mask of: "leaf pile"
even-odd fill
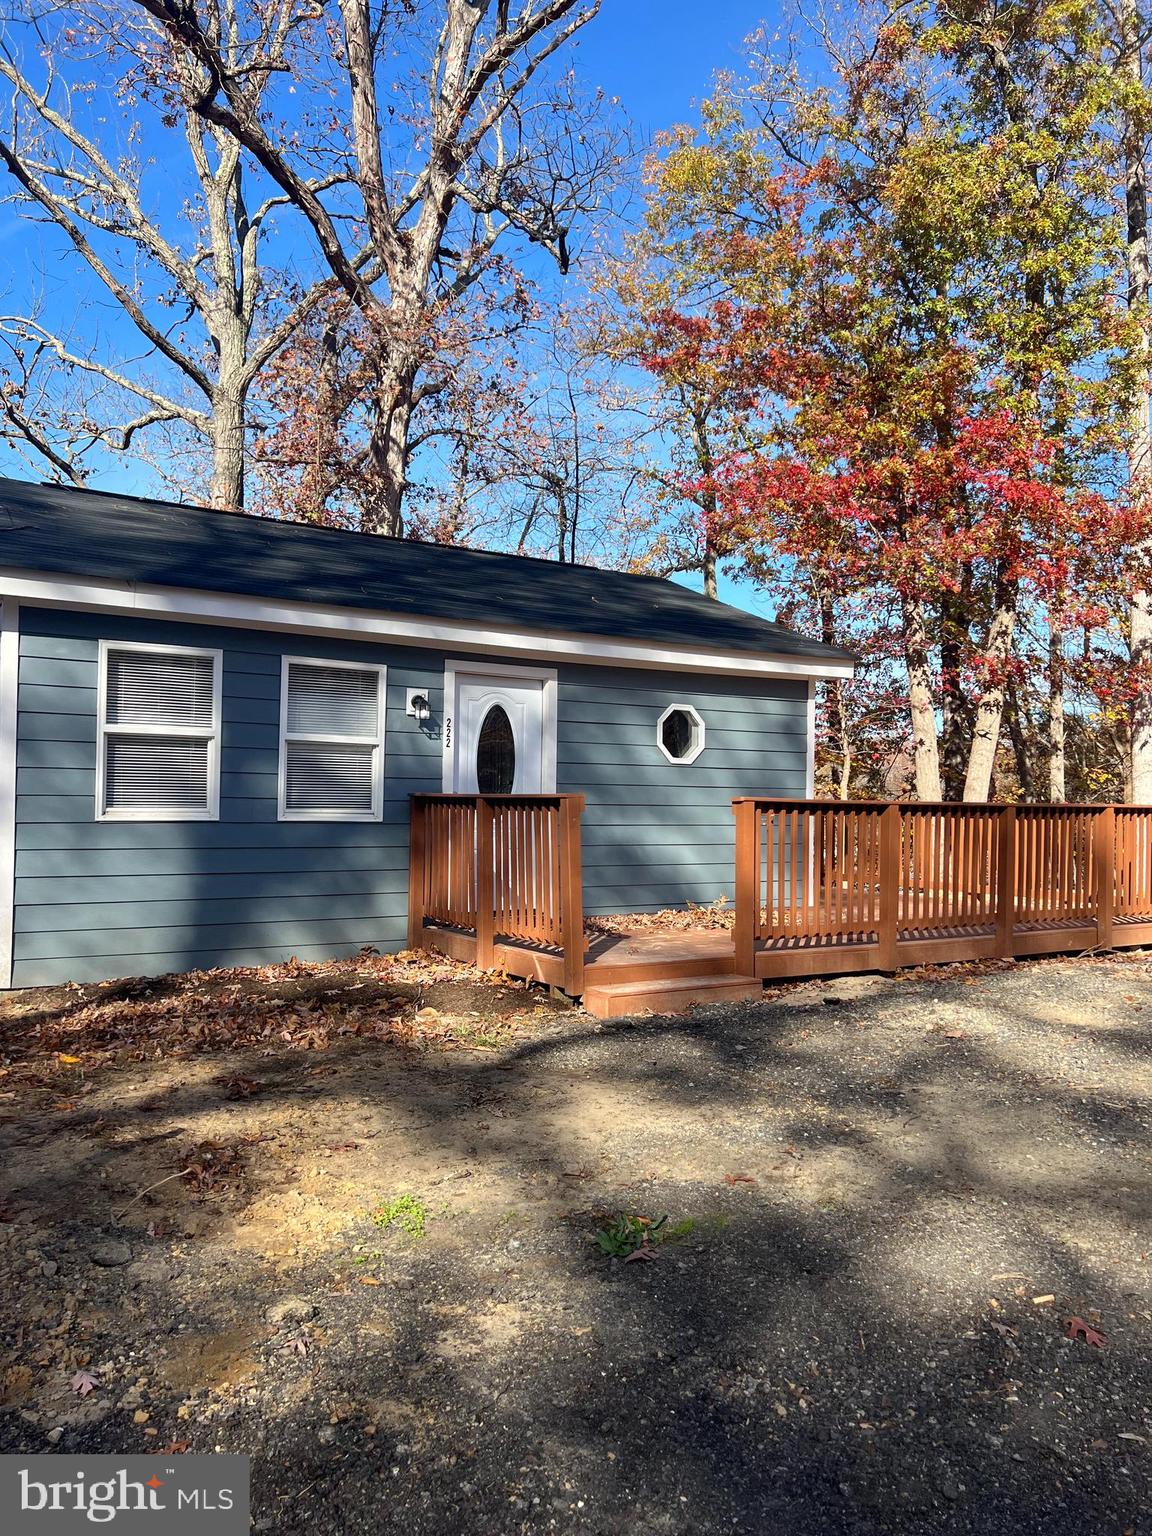
[[[417,1008],[412,999],[430,985],[466,978],[475,986],[478,973],[431,954],[407,952],[397,956],[362,955],[353,960],[306,963],[293,960],[278,966],[192,972],[187,974],[63,988],[52,994],[30,994],[0,1010],[0,1090],[22,1086],[50,1090],[70,1107],[91,1073],[114,1062],[183,1058],[209,1051],[245,1049],[324,1051],[338,1038],[358,1037],[421,1049],[452,1041],[452,1026],[434,1010]],[[229,1097],[248,1097],[248,1080],[232,1077],[223,1081]]]
[[[626,935],[636,931],[679,932],[705,930],[726,931],[732,928],[734,921],[734,911],[728,897],[721,896],[711,903],[702,905],[689,904],[685,910],[664,910],[654,913],[636,913],[586,917],[584,930],[591,935],[613,934]]]
[[[205,1139],[194,1145],[179,1159],[183,1179],[201,1198],[233,1189],[243,1181],[245,1170],[245,1159],[239,1143]]]

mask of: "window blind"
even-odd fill
[[[372,747],[328,746],[288,741],[286,755],[285,802],[288,809],[342,811],[371,813],[373,806],[374,763],[376,749]]]
[[[110,649],[107,655],[106,701],[108,725],[138,725],[154,728],[167,725],[211,729],[213,718],[213,657],[206,655],[159,653]]]
[[[107,740],[105,788],[105,802],[108,808],[192,808],[208,810],[208,740],[143,735],[121,736],[110,735]]]
[[[347,736],[375,740],[378,734],[378,675],[375,671],[289,663],[287,734],[292,735],[332,737]]]

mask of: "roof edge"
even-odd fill
[[[738,651],[635,641],[610,635],[592,636],[557,630],[475,625],[435,619],[422,620],[381,610],[259,598],[199,589],[136,583],[120,583],[98,578],[65,578],[31,575],[25,568],[0,568],[0,599],[40,606],[123,613],[142,618],[165,619],[408,645],[443,648],[484,655],[533,656],[586,664],[817,680],[852,678],[856,659],[851,653],[822,646],[812,655]]]

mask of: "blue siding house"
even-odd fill
[[[399,950],[406,938],[409,795],[432,792],[583,793],[584,910],[606,914],[707,902],[732,891],[732,796],[811,794],[815,681],[851,675],[851,656],[660,579],[363,535],[75,489],[0,480],[0,985],[16,987],[353,953],[364,945]]]

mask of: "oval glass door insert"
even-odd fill
[[[482,723],[477,740],[477,786],[480,794],[507,794],[513,791],[516,764],[514,733],[508,716],[502,705],[496,704],[489,709]]]

